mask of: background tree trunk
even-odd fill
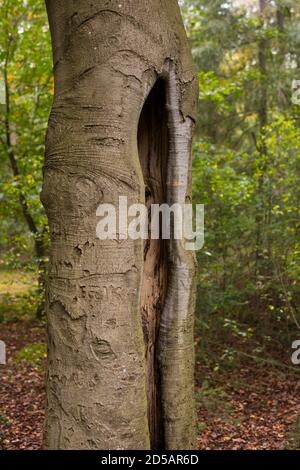
[[[262,273],[262,264],[264,257],[264,242],[263,237],[264,229],[264,225],[266,221],[265,193],[264,189],[265,183],[265,175],[267,168],[267,148],[265,140],[266,129],[265,129],[268,123],[268,92],[266,80],[267,80],[267,66],[266,55],[268,43],[267,39],[263,34],[264,16],[267,4],[266,0],[259,0],[259,13],[261,18],[262,32],[262,36],[258,45],[258,58],[260,77],[260,86],[259,107],[258,112],[259,122],[260,142],[258,146],[258,150],[260,157],[260,162],[259,167],[260,173],[257,192],[258,196],[258,200],[256,218],[256,243],[255,266],[255,279],[259,281],[259,277]]]
[[[39,319],[43,317],[45,310],[44,299],[46,268],[46,262],[47,250],[45,240],[45,227],[39,228],[29,208],[26,197],[21,191],[19,197],[19,201],[23,216],[29,230],[34,240],[34,248],[37,261],[38,271],[38,292],[40,299],[37,308],[36,315]],[[10,36],[4,66],[5,107],[5,117],[4,121],[5,125],[5,137],[4,146],[7,153],[12,173],[14,177],[20,177],[21,175],[19,168],[18,161],[14,151],[13,139],[12,138],[10,103],[11,95],[8,77],[8,70],[9,58],[11,44],[14,39]]]
[[[47,7],[52,36],[55,78],[55,97],[48,127],[42,198],[49,219],[51,235],[51,251],[47,291],[48,347],[47,401],[45,431],[45,447],[52,449],[188,449],[194,447],[195,429],[193,389],[194,357],[193,327],[195,258],[193,253],[185,251],[180,242],[148,241],[145,245],[141,240],[103,241],[96,238],[96,209],[100,203],[111,203],[118,207],[119,196],[128,196],[128,204],[146,202],[169,203],[190,201],[191,139],[195,116],[197,82],[178,6],[176,0],[128,0],[124,2],[99,0],[95,2],[48,0]]]

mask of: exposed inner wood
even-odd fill
[[[157,341],[161,314],[164,304],[167,281],[167,270],[166,241],[160,240],[152,240],[149,232],[149,237],[144,246],[144,258],[143,281],[141,296],[141,308],[145,345],[145,355],[147,378],[148,418],[152,449],[164,449],[163,423],[162,418],[159,370],[157,360]],[[145,186],[145,200],[148,208],[150,221],[151,204],[161,204],[166,202],[166,177],[168,150],[168,134],[165,83],[159,78],[151,91],[145,103],[141,114],[138,131],[138,142],[140,161],[143,173]]]

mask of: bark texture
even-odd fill
[[[177,1],[173,0],[79,0],[75,1],[47,0],[47,6],[53,45],[55,84],[55,96],[48,127],[42,197],[49,219],[51,235],[51,252],[47,293],[48,339],[49,357],[48,361],[45,447],[49,449],[193,449],[195,436],[193,386],[193,327],[195,258],[193,254],[184,250],[180,242],[117,240],[100,241],[96,236],[96,210],[100,203],[111,203],[118,207],[119,196],[128,196],[128,203],[190,202],[191,141],[197,94],[197,83]]]

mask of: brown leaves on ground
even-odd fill
[[[275,368],[265,367],[249,361],[231,370],[214,372],[207,367],[197,364],[197,375],[204,378],[197,386],[198,415],[198,449],[233,449],[283,449],[299,445],[291,433],[300,412],[299,394],[300,382],[296,374],[286,371],[279,371]],[[1,325],[1,340],[6,341],[8,361],[7,366],[0,366],[1,380],[0,409],[0,448],[9,450],[18,449],[40,449],[42,445],[43,412],[44,402],[44,373],[40,368],[23,361],[16,363],[14,357],[19,350],[26,345],[44,340],[44,331],[39,325],[13,324]]]
[[[218,380],[221,385],[222,394],[211,399],[212,401],[219,400],[218,409],[212,410],[210,404],[201,398],[201,387],[200,391],[200,405],[198,411],[199,432],[198,441],[199,449],[214,450],[277,450],[297,447],[300,436],[293,436],[293,431],[297,418],[300,414],[300,405],[299,398],[300,380],[293,374],[283,373],[273,369],[267,370],[252,363],[241,368],[226,372],[218,373]],[[211,376],[212,382],[216,380],[213,373],[207,371],[207,377]]]
[[[42,433],[44,410],[44,374],[41,369],[24,361],[20,363],[15,363],[14,356],[20,349],[28,344],[44,340],[44,330],[40,327],[18,323],[18,324],[1,325],[1,339],[6,343],[7,353],[7,366],[0,365],[0,378],[1,382],[0,405],[0,449],[7,450],[29,449],[33,450],[40,449],[42,445]]]

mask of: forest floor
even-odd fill
[[[300,411],[299,395],[300,383],[298,375],[288,368],[279,370],[273,367],[269,369],[248,359],[237,367],[225,370],[212,370],[209,366],[197,365],[198,441],[199,449],[269,449],[277,449],[298,448],[300,435],[295,427]],[[45,337],[44,328],[37,323],[20,322],[1,324],[1,339],[7,344],[7,366],[1,366],[0,423],[0,448],[8,450],[19,449],[40,449],[42,445],[43,409],[45,396],[44,389],[44,373],[45,351],[43,347]]]
[[[200,388],[198,393],[201,397],[201,401],[198,407],[198,444],[200,449],[213,450],[277,450],[298,449],[300,445],[300,432],[299,424],[300,406],[299,399],[300,381],[292,374],[276,370],[265,370],[254,363],[243,364],[241,369],[216,373],[209,370],[202,370],[201,373],[206,372],[206,377],[211,377],[211,383],[219,383],[214,386]]]
[[[198,425],[198,449],[234,450],[243,449],[300,449],[300,366],[293,366],[290,359],[291,349],[278,340],[270,348],[267,343],[271,337],[275,339],[276,335],[270,335],[266,345],[257,336],[252,338],[241,338],[227,333],[218,327],[213,332],[214,322],[211,331],[196,338],[196,392]],[[6,343],[7,355],[7,365],[0,365],[0,449],[6,450],[21,449],[40,449],[42,444],[45,392],[44,381],[46,356],[45,329],[41,323],[33,320],[35,312],[34,297],[31,290],[35,283],[34,277],[26,273],[0,271],[0,339]]]

